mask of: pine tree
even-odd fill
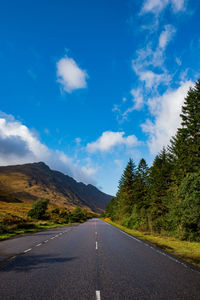
[[[142,158],[139,163],[138,166],[135,177],[134,184],[134,202],[137,207],[137,208],[141,209],[142,208],[146,209],[148,207],[147,198],[147,192],[148,188],[147,184],[147,180],[149,172],[149,170],[146,161]]]
[[[164,147],[160,154],[158,154],[155,158],[152,166],[150,169],[149,181],[150,189],[150,211],[152,222],[154,229],[160,231],[162,224],[164,221],[164,216],[168,211],[165,201],[165,197],[167,196],[168,190],[170,186],[171,180],[171,174],[172,166],[167,152]]]
[[[182,182],[179,188],[179,193],[182,200],[179,206],[179,215],[180,213],[179,222],[179,235],[184,239],[200,241],[200,208],[199,210],[200,205],[200,172],[198,171],[199,172],[191,173],[187,174],[187,175]]]
[[[136,167],[132,159],[129,159],[128,163],[119,182],[119,189],[117,193],[117,198],[119,199],[120,205],[120,209],[122,210],[122,214],[126,215],[131,213],[133,204],[133,193],[134,195],[133,187],[136,169]]]
[[[182,107],[182,112],[180,116],[182,120],[181,124],[181,128],[178,129],[176,136],[171,139],[171,144],[169,148],[174,164],[175,173],[179,184],[188,172],[193,172],[197,171],[200,166],[200,80],[198,80],[195,85],[194,88],[190,88],[185,99],[184,104]]]

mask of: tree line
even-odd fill
[[[182,239],[200,241],[200,138],[200,80],[198,80],[193,88],[190,88],[185,99],[182,107],[181,120],[181,124],[176,133],[171,139],[169,145],[160,152],[155,158],[151,167],[148,167],[146,161],[142,158],[137,167],[132,159],[129,160],[120,180],[117,195],[108,204],[106,210],[106,216],[117,222],[129,228],[171,235]]]

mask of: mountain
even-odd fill
[[[38,163],[33,163],[21,165],[17,165],[0,167],[0,201],[13,202],[25,202],[30,201],[32,202],[40,198],[49,199],[50,203],[62,206],[72,207],[79,206],[90,209],[95,212],[100,212],[104,210],[106,205],[112,198],[112,196],[106,194],[97,189],[96,187],[90,184],[86,185],[73,179],[73,178],[58,171],[51,170],[44,162],[40,162]]]

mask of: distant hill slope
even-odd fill
[[[89,208],[93,211],[100,212],[105,209],[106,204],[111,200],[112,196],[105,194],[92,185],[86,185],[80,182],[79,183],[69,176],[57,171],[51,170],[47,165],[42,162],[34,163],[19,165],[0,167],[0,201],[13,202],[35,201],[39,198],[48,198],[52,204],[71,207],[78,206]]]

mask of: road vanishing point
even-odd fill
[[[151,245],[129,235],[115,227],[99,219],[92,219],[84,223],[76,226],[67,226],[32,234],[6,241],[0,242],[0,300],[12,300],[38,300],[42,299],[55,300],[135,300],[167,299],[174,300],[178,299],[183,300],[200,299],[200,270]]]

